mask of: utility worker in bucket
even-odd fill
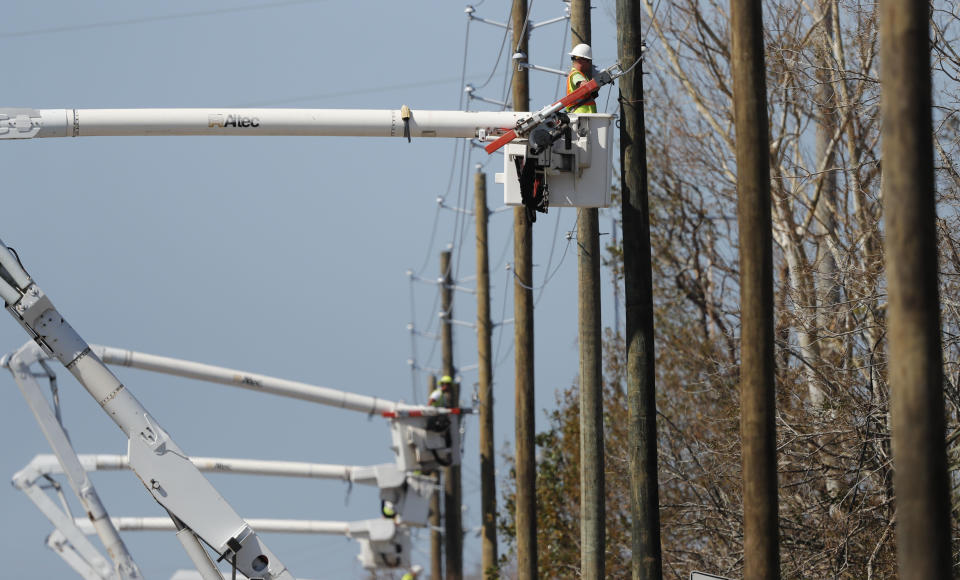
[[[448,375],[443,375],[440,380],[437,387],[431,392],[428,402],[429,406],[436,407],[449,408],[452,402],[452,389],[453,381],[452,377]],[[428,417],[426,424],[426,430],[444,434],[446,439],[446,443],[449,448],[451,442],[451,436],[449,429],[451,423],[449,417],[442,415],[436,416]]]
[[[420,575],[423,569],[420,565],[413,565],[408,572],[404,574],[401,578],[401,580],[416,580]]]
[[[439,407],[448,407],[450,402],[450,393],[453,381],[452,377],[448,375],[444,375],[440,380],[437,387],[430,394],[428,402],[430,406]]]
[[[592,48],[587,44],[577,44],[569,54],[572,60],[572,67],[567,77],[567,81],[566,94],[568,95],[576,90],[581,84],[593,78]],[[582,103],[575,107],[569,107],[567,112],[576,113],[597,113],[596,102],[592,99],[597,97],[595,92],[590,101]]]
[[[386,518],[391,519],[395,518],[397,514],[395,504],[390,500],[381,500],[381,511],[382,515]]]

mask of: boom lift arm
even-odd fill
[[[56,309],[50,300],[28,275],[12,252],[0,240],[0,294],[8,311],[44,351],[57,358],[79,381],[127,436],[131,467],[157,502],[248,578],[267,580],[293,580],[293,576],[260,539],[254,530],[233,509],[190,461],[187,456],[127,388],[114,375]]]
[[[423,476],[403,472],[393,463],[365,466],[337,465],[295,461],[247,459],[215,457],[189,457],[190,461],[202,473],[218,473],[238,475],[254,475],[335,480],[341,480],[353,484],[375,486],[380,490],[381,499],[389,499],[396,507],[398,523],[414,526],[426,526],[428,503],[434,491],[435,484]],[[51,475],[66,473],[66,469],[55,455],[39,454],[12,478],[14,485],[33,499],[32,491],[41,480]],[[112,454],[80,454],[74,456],[84,472],[120,471],[131,468],[128,456]],[[46,514],[45,506],[33,500]]]
[[[98,552],[91,553],[87,546],[74,542],[78,555],[99,573],[122,580],[143,578],[116,529],[112,526],[105,509],[95,489],[71,444],[63,427],[43,396],[42,390],[31,370],[31,364],[46,359],[46,354],[36,342],[28,342],[22,348],[0,360],[0,366],[8,367],[56,456],[70,485],[81,502],[103,544],[114,563],[114,571],[106,572],[103,567],[105,563]],[[47,516],[57,527],[62,518],[47,496],[35,486],[35,480],[43,474],[28,469],[17,473],[13,479],[14,485],[23,491]],[[55,375],[48,370],[50,381],[55,381]]]
[[[571,207],[606,207],[610,204],[611,144],[609,125],[613,115],[563,113],[562,109],[576,103],[617,77],[617,65],[599,73],[575,92],[534,113],[412,110],[405,105],[398,110],[230,108],[116,109],[54,109],[0,108],[0,140],[20,140],[52,137],[214,135],[251,136],[310,136],[401,137],[476,138],[482,141],[496,140],[486,148],[491,153],[511,141],[517,141],[504,155],[505,173],[511,173],[516,159],[537,158],[528,169],[540,169],[544,195],[549,181],[550,197],[530,192],[529,176],[516,175],[505,182],[504,200],[507,205],[525,205],[532,210],[546,211],[548,205]],[[551,165],[549,158],[551,148],[563,161]],[[580,133],[571,141],[571,131]],[[562,147],[553,146],[562,137]]]
[[[381,496],[406,505],[397,505],[397,518],[384,520],[380,518],[347,523],[305,520],[251,519],[247,522],[261,532],[273,531],[286,533],[341,534],[357,539],[361,547],[360,560],[369,568],[383,567],[394,568],[404,552],[406,537],[404,526],[425,526],[427,521],[429,499],[436,485],[420,476],[401,473],[393,464],[366,466],[332,465],[303,462],[205,457],[193,457],[189,460],[202,472],[330,479],[338,479],[364,485],[375,485],[381,489]],[[49,476],[63,473],[64,469],[56,457],[49,454],[39,454],[14,476],[14,484],[30,497],[45,514],[53,510],[55,517],[48,517],[57,529],[48,540],[47,544],[84,577],[107,580],[113,577],[105,570],[105,563],[98,568],[89,554],[98,555],[84,535],[96,532],[95,524],[56,509],[48,497],[37,489],[39,481]],[[112,529],[129,530],[173,531],[177,529],[173,519],[160,517],[119,517],[110,519]],[[127,470],[130,464],[127,456],[112,454],[81,454],[76,457],[86,472]]]
[[[111,576],[102,574],[99,567],[92,563],[83,555],[82,544],[88,544],[90,549],[96,550],[85,538],[82,531],[76,527],[72,519],[69,519],[69,526],[73,530],[70,538],[60,525],[47,536],[46,544],[53,552],[60,556],[62,560],[85,580],[108,580]]]
[[[502,133],[501,127],[513,127],[526,113],[520,112],[480,112],[413,110],[409,108],[398,110],[228,108],[114,109],[60,109],[0,108],[0,140],[54,137],[210,135],[256,136],[318,136],[480,138]]]
[[[363,567],[369,570],[407,568],[410,564],[411,543],[408,530],[388,519],[373,519],[354,521],[297,520],[279,519],[253,519],[249,522],[260,531],[293,534],[342,535],[358,541],[362,549],[358,559]],[[170,519],[161,517],[117,517],[112,519],[114,527],[122,531],[172,531],[176,529]],[[83,519],[77,519],[75,523],[83,533],[94,533],[89,522]]]
[[[179,376],[268,393],[361,412],[370,415],[379,414],[389,420],[398,467],[401,471],[431,470],[439,466],[460,464],[459,424],[463,414],[473,413],[471,408],[447,408],[413,405],[249,372],[190,361],[106,346],[92,346],[93,351],[106,363]],[[448,425],[442,429],[437,428],[443,424]]]

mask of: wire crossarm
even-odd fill
[[[44,351],[56,358],[69,370],[127,436],[130,466],[158,503],[249,578],[268,580],[293,580],[293,576],[258,536],[199,471],[169,435],[125,386],[115,376],[57,310],[47,296],[27,274],[15,256],[0,242],[0,293],[8,311]]]

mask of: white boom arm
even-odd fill
[[[399,110],[222,108],[140,109],[28,109],[0,108],[0,139],[23,139],[39,137],[204,135],[412,137],[470,138],[501,134],[531,114],[524,112],[481,112],[410,110],[406,108]]]
[[[201,472],[246,475],[255,475],[320,479],[334,479],[356,484],[377,486],[381,489],[403,486],[405,474],[401,473],[394,464],[385,464],[366,466],[339,465],[292,461],[209,457],[189,457],[190,462]],[[16,486],[21,482],[31,485],[43,476],[65,473],[66,469],[56,455],[38,454],[13,479]],[[131,462],[127,456],[114,454],[77,454],[76,459],[85,472],[129,470]]]
[[[460,464],[459,415],[473,413],[472,408],[448,408],[413,405],[338,390],[244,371],[123,349],[92,345],[91,350],[106,363],[179,376],[258,391],[361,412],[369,415],[380,414],[389,420],[398,467],[403,471],[431,470],[438,465]],[[435,421],[442,416],[449,427],[438,429]]]
[[[101,574],[96,566],[88,561],[77,546],[78,540],[80,543],[87,542],[82,532],[76,527],[71,517],[68,524],[79,538],[69,539],[65,533],[58,527],[47,537],[46,544],[53,551],[69,566],[85,580],[107,580],[110,576]]]
[[[127,388],[114,375],[56,309],[50,300],[26,273],[15,256],[0,242],[0,294],[12,315],[45,351],[58,359],[77,379],[128,437],[128,451],[131,467],[157,501],[173,516],[182,522],[249,578],[293,580],[293,576],[250,527],[191,463],[187,456]]]
[[[460,463],[459,415],[473,413],[471,408],[447,408],[411,405],[304,383],[200,363],[109,347],[93,346],[92,350],[107,363],[191,378],[289,397],[362,412],[368,414],[380,414],[389,420],[398,467],[404,471],[430,470],[440,465],[455,465]],[[436,422],[440,416],[448,416],[440,420],[447,423],[448,427],[438,428]]]
[[[56,456],[70,485],[81,502],[108,553],[114,561],[114,575],[121,580],[131,580],[143,577],[116,529],[111,524],[101,500],[71,444],[63,427],[43,396],[42,390],[31,370],[32,363],[42,361],[47,356],[35,342],[29,342],[20,349],[2,359],[0,366],[8,367]],[[46,496],[34,487],[35,479],[43,474],[28,471],[15,474],[13,481],[14,485],[25,492],[56,526],[58,522],[48,509],[41,503]],[[95,568],[101,568],[102,559],[94,558],[87,561]],[[89,551],[80,554],[89,556]],[[55,378],[51,371],[49,377]]]
[[[294,534],[329,535],[342,535],[358,541],[361,546],[361,553],[358,558],[365,569],[374,570],[380,568],[395,569],[410,566],[410,538],[408,530],[388,519],[372,519],[348,522],[340,521],[275,519],[261,519],[251,518],[249,523],[263,532]],[[169,518],[157,517],[113,517],[112,521],[114,526],[121,531],[175,531],[175,525]],[[83,533],[92,534],[93,530],[89,522],[82,518],[77,518],[74,523]]]
[[[613,78],[608,69],[574,93],[536,112],[487,112],[412,110],[405,106],[398,110],[241,108],[57,109],[0,108],[0,140],[17,140],[50,137],[214,135],[259,136],[405,137],[476,138],[490,142],[485,149],[490,153],[514,141],[504,155],[504,178],[497,181],[505,184],[504,201],[509,205],[527,205],[531,221],[535,221],[534,210],[545,211],[549,205],[576,207],[607,207],[610,202],[612,132],[609,128],[612,115],[582,114],[560,115],[558,110],[598,87],[598,79],[610,82]],[[521,174],[518,167],[533,157],[544,187],[536,188],[533,173]]]
[[[107,364],[124,366],[242,388],[370,414],[377,414],[389,417],[414,413],[433,415],[460,413],[451,409],[407,404],[315,385],[258,374],[240,370],[106,346],[92,345],[93,351]],[[470,409],[464,409],[463,413],[469,413]]]
[[[350,523],[345,521],[296,520],[286,519],[250,518],[248,522],[262,532],[269,533],[338,535],[348,535]],[[110,518],[117,530],[126,531],[176,531],[174,524],[168,517],[147,517],[124,516]],[[85,518],[76,518],[75,524],[84,534],[94,534],[94,529]]]
[[[403,552],[394,548],[404,542],[404,535],[396,536],[400,525],[426,525],[429,496],[434,492],[419,476],[404,474],[393,464],[366,466],[331,465],[302,462],[204,457],[194,457],[189,459],[200,471],[208,472],[331,479],[338,479],[360,484],[375,485],[395,503],[413,503],[406,511],[400,505],[397,520],[362,520],[358,522],[329,522],[302,520],[252,519],[247,522],[261,532],[270,531],[293,533],[346,535],[361,542],[361,560],[373,567],[379,566],[370,542],[380,542],[380,553],[385,549],[392,555]],[[48,545],[82,576],[96,580],[113,579],[106,564],[84,535],[97,530],[98,523],[82,518],[75,519],[57,508],[47,496],[37,489],[39,481],[47,476],[64,473],[64,468],[56,456],[49,454],[39,454],[13,477],[14,482],[47,516],[57,529],[48,540]],[[205,579],[221,577],[189,528],[179,528],[173,519],[161,517],[136,518],[122,517],[108,519],[112,530],[177,531],[177,536]],[[75,457],[86,472],[126,470],[131,465],[127,456],[112,454],[82,454]],[[397,560],[391,556],[382,560],[383,565],[393,567]],[[413,499],[406,496],[409,492],[416,493]]]

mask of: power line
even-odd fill
[[[509,36],[510,28],[506,27],[504,31],[504,35],[501,44],[495,63],[488,78],[481,84],[474,88],[480,89],[484,88],[493,78],[500,63],[506,43],[506,41]],[[509,21],[509,13],[507,19]]]
[[[414,82],[383,86],[361,88],[353,90],[314,94],[274,99],[267,101],[248,103],[240,106],[250,107],[273,106],[292,103],[324,100],[332,98],[361,95],[371,93],[380,93],[391,90],[420,88],[428,86],[438,86],[457,82],[461,78],[451,77],[452,78],[437,79],[429,81]]]
[[[179,20],[193,18],[284,7],[305,4],[322,2],[327,0],[288,0],[278,2],[266,3],[228,8],[199,11],[167,15],[163,15],[83,24],[70,25],[4,33],[0,33],[0,39],[15,38],[89,30],[165,21]]]
[[[555,251],[558,239],[559,228],[562,208],[558,208],[553,235],[553,240],[547,263],[545,270],[549,274]],[[538,296],[534,303],[535,305],[539,303],[549,279],[546,277]],[[563,258],[561,258],[561,263],[562,265]],[[565,258],[566,253],[565,251],[564,256]]]

